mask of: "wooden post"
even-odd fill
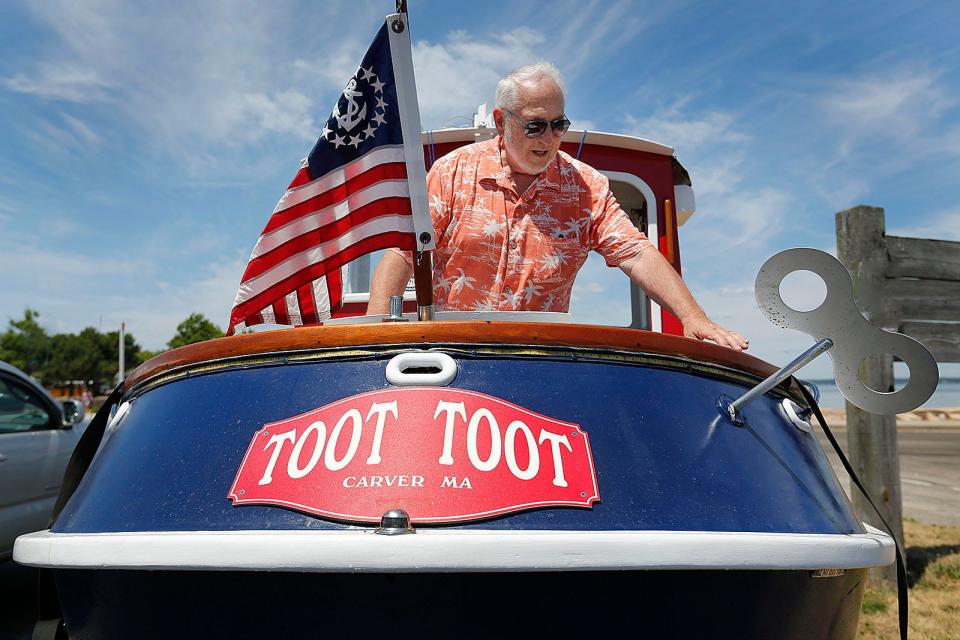
[[[896,423],[896,416],[871,414],[846,402],[847,445],[850,462],[893,530],[893,534],[901,546],[904,542],[902,519],[902,501]],[[837,255],[852,276],[855,296],[861,309],[872,322],[883,327],[895,327],[897,323],[884,300],[887,258],[883,208],[858,206],[836,214]],[[860,365],[860,377],[869,388],[882,391],[894,391],[892,356],[886,355],[869,358]],[[856,488],[851,488],[852,502],[856,513],[863,521],[879,528],[883,528],[873,509]],[[871,570],[870,581],[892,588],[896,588],[896,565],[892,564],[883,568]]]

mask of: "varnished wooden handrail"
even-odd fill
[[[286,353],[314,349],[407,344],[489,344],[582,347],[628,351],[680,357],[733,368],[763,377],[773,374],[777,367],[750,355],[710,343],[671,335],[625,328],[585,325],[548,323],[475,321],[437,322],[388,323],[315,326],[231,336],[185,346],[160,354],[137,368],[126,378],[125,385],[127,390],[148,379],[175,368],[226,358],[274,353]]]

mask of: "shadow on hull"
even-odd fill
[[[71,639],[101,638],[336,637],[347,634],[436,637],[586,637],[619,633],[652,638],[825,639],[840,640],[854,637],[867,570],[850,570],[837,577],[813,578],[808,571],[621,571],[550,573],[396,574],[329,574],[245,572],[100,571],[74,570],[57,572],[57,582],[63,596]]]

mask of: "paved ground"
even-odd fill
[[[924,430],[900,429],[898,433],[898,444],[900,451],[901,480],[904,508],[904,515],[930,524],[960,525],[960,429]],[[849,490],[849,479],[828,442],[817,428],[821,444],[827,453],[842,484]],[[832,429],[842,447],[846,445],[846,430]]]

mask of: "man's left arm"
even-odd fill
[[[735,332],[726,329],[710,320],[694,298],[679,275],[661,254],[653,247],[648,247],[636,255],[624,261],[618,265],[648,296],[667,309],[683,323],[684,336],[705,340],[709,340],[738,351],[747,349],[749,344],[747,339]]]

